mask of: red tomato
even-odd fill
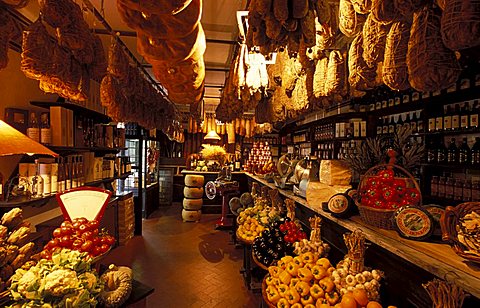
[[[393,201],[397,199],[397,195],[394,188],[387,187],[382,190],[382,195],[383,199],[387,201],[388,202]]]
[[[99,226],[99,222],[95,220],[93,220],[88,222],[88,228],[90,231],[97,230],[98,230]]]
[[[89,231],[89,229],[88,224],[81,224],[78,229],[80,232],[84,232]]]
[[[95,246],[91,240],[87,240],[81,245],[80,250],[82,252],[86,252],[91,253]]]
[[[381,170],[378,172],[378,176],[380,177],[383,182],[387,182],[395,180],[394,179],[394,171],[389,169],[384,169],[386,170]]]
[[[79,222],[80,224],[84,224],[88,223],[88,220],[86,218],[82,217],[80,218],[78,218],[73,221],[75,222]]]
[[[100,246],[94,246],[90,252],[89,254],[92,256],[97,256],[101,254],[100,247],[102,246],[98,247]]]
[[[59,241],[61,247],[67,248],[71,248],[73,243],[73,242],[72,238],[68,235],[64,235]]]
[[[40,254],[42,259],[45,259],[50,260],[51,258],[51,252],[47,250],[43,250]]]
[[[89,231],[95,236],[97,236],[99,233],[98,227],[97,229],[91,230]]]
[[[108,235],[106,238],[107,239],[107,243],[109,246],[113,246],[115,244],[116,240],[113,236]]]
[[[68,227],[73,228],[73,225],[71,221],[63,221],[60,227]]]
[[[408,188],[406,191],[405,198],[412,202],[414,204],[416,204],[420,202],[420,195],[419,191],[415,188]]]
[[[92,232],[91,231],[87,231],[81,234],[81,238],[87,240],[92,240],[94,236]]]
[[[55,248],[59,246],[59,240],[57,238],[53,238],[55,239],[51,239],[45,246],[45,249],[51,249]]]
[[[379,188],[380,186],[380,182],[378,177],[369,177],[366,182],[367,188],[372,189]]]
[[[280,231],[284,232],[288,229],[287,228],[285,224],[281,224],[279,227]]]
[[[93,242],[95,246],[100,246],[101,244],[101,239],[103,239],[99,237],[95,237],[92,239],[92,243]]]
[[[76,221],[75,221],[72,223],[73,228],[76,230],[78,230],[81,224],[82,225],[80,222]]]
[[[62,235],[70,235],[74,233],[74,232],[73,228],[67,226],[63,226],[62,228],[61,226],[61,231]]]
[[[75,250],[80,250],[82,245],[83,245],[83,241],[81,239],[77,239],[73,241],[72,248]]]
[[[63,234],[62,233],[61,228],[57,228],[53,231],[53,235],[55,238],[59,238],[62,237]]]
[[[100,254],[106,253],[110,248],[110,246],[106,244],[104,244],[99,247]]]

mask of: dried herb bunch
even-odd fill
[[[408,170],[410,170],[420,163],[423,156],[424,156],[425,146],[411,137],[412,129],[407,126],[402,126],[400,129],[396,130],[393,136],[377,136],[374,138],[368,138],[356,147],[354,154],[348,155],[345,159],[352,169],[360,174],[364,174],[370,168],[378,164],[387,163],[387,157],[386,153],[388,149],[392,149],[397,153],[396,162],[394,162]]]

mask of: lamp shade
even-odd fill
[[[215,130],[211,130],[204,138],[204,140],[221,140],[221,137],[217,134]]]
[[[26,136],[6,123],[0,119],[0,156],[8,156],[22,154],[32,155],[36,154],[43,155],[49,155],[55,157],[59,156],[57,154],[41,144],[37,142]]]

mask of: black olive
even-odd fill
[[[272,237],[267,240],[268,245],[272,247],[272,246],[276,245],[276,239]]]

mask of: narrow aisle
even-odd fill
[[[148,307],[203,307],[207,308],[259,307],[261,299],[261,294],[253,294],[246,288],[240,271],[243,261],[243,251],[234,247],[230,242],[230,236],[228,232],[215,230],[214,225],[220,214],[202,215],[200,223],[183,223],[181,217],[181,205],[177,204],[161,209],[152,214],[150,218],[143,221],[143,237],[136,237],[129,242],[127,246],[118,247],[106,258],[101,262],[106,264],[113,263],[131,266],[134,272],[134,278],[155,288],[155,292],[148,298]]]

